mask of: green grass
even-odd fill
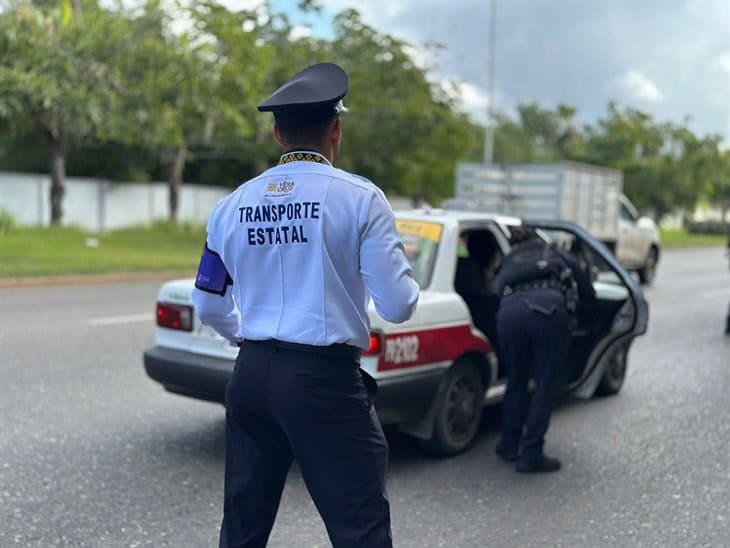
[[[661,244],[664,249],[678,248],[711,246],[724,246],[727,242],[727,237],[722,235],[706,234],[689,234],[685,229],[673,230],[661,229]]]
[[[147,227],[138,227],[110,232],[100,235],[91,234],[76,228],[14,228],[6,233],[0,233],[0,277],[22,277],[93,273],[143,272],[196,270],[205,236],[205,228],[187,225],[174,226],[166,223],[160,223]],[[85,245],[87,238],[96,238],[99,242],[98,248]]]
[[[0,232],[0,277],[23,277],[94,273],[177,271],[194,271],[197,266],[205,235],[204,227],[185,225],[175,226],[166,223],[160,223],[147,227],[138,227],[96,235],[88,233],[77,228],[31,228],[15,227],[6,232]],[[662,244],[664,249],[703,246],[724,246],[727,240],[725,236],[689,234],[684,230],[661,230]],[[99,239],[99,247],[86,246],[87,237]]]

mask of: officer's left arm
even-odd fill
[[[580,300],[584,302],[590,302],[594,300],[596,296],[594,288],[589,275],[581,266],[579,262],[573,254],[564,250],[560,250],[560,254],[567,263],[573,273],[578,289]]]
[[[209,248],[208,243],[206,242],[196,277],[195,288],[193,292],[193,302],[196,312],[203,323],[211,327],[222,336],[233,342],[239,342],[240,313],[232,295],[232,280],[219,254]]]
[[[217,203],[210,213],[207,230],[207,236],[196,277],[193,299],[195,310],[203,323],[211,327],[223,337],[235,343],[240,342],[240,312],[233,298],[232,292],[233,280],[221,257],[222,245],[216,235],[220,232],[216,229],[219,208],[223,201]]]

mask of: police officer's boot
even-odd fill
[[[558,471],[561,467],[561,463],[558,459],[549,457],[542,455],[541,457],[533,461],[520,460],[516,466],[517,471],[523,473],[549,473]]]

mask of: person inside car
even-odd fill
[[[500,297],[496,289],[494,276],[501,254],[492,234],[487,230],[471,231],[467,236],[467,247],[469,256],[458,258],[455,280],[455,290],[463,298],[469,309],[474,325],[486,335],[496,352],[497,349],[497,339],[496,316],[500,301]]]

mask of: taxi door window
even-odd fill
[[[544,231],[539,232],[547,238],[547,240],[555,243],[565,250],[570,252],[575,256],[579,263],[590,276],[594,283],[598,282],[604,284],[608,284],[625,289],[625,285],[617,274],[613,269],[602,257],[573,234],[565,231],[550,230]]]
[[[441,224],[429,222],[396,219],[396,226],[402,239],[407,257],[413,269],[413,277],[422,289],[427,288],[430,282],[437,251],[441,238],[443,228]]]

